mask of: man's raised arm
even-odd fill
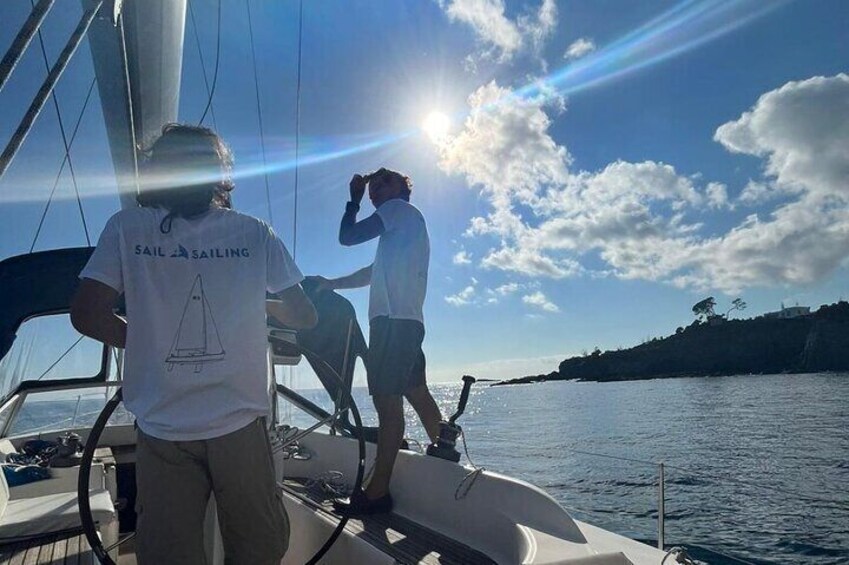
[[[365,190],[367,179],[361,175],[355,174],[349,184],[351,200],[346,204],[345,212],[340,223],[339,236],[339,242],[344,246],[350,246],[359,244],[379,236],[384,232],[384,226],[379,216],[375,213],[359,222],[355,221]]]

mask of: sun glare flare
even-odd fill
[[[432,111],[427,115],[422,124],[422,129],[432,142],[436,144],[440,143],[448,135],[451,125],[451,121],[447,115],[438,111]]]
[[[517,90],[516,95],[523,97],[534,97],[550,88],[562,95],[570,95],[652,66],[682,54],[724,35],[728,34],[789,2],[785,0],[766,2],[759,0],[682,0],[669,9],[619,39],[580,59],[568,63],[560,69]]]

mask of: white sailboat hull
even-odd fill
[[[545,492],[525,482],[487,471],[472,480],[468,476],[474,469],[440,459],[402,450],[399,454],[390,488],[395,502],[393,513],[430,531],[460,543],[498,563],[549,564],[657,564],[665,556],[663,552],[638,542],[574,520]],[[309,455],[309,460],[285,459],[279,453],[275,461],[281,480],[322,476],[329,471],[341,471],[347,482],[351,483],[356,472],[357,444],[352,439],[313,433],[301,442],[302,449]],[[308,507],[301,498],[287,493],[285,501],[293,521],[292,543],[286,563],[302,563],[318,550],[335,525],[327,516]],[[325,558],[327,563],[378,563],[385,562],[374,555],[381,554],[388,564],[395,559],[372,547],[360,536],[349,534],[338,541]],[[367,462],[373,459],[373,445],[368,445]],[[379,534],[392,538],[391,532]]]

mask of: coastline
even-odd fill
[[[708,377],[736,375],[794,374],[849,371],[849,302],[841,301],[835,304],[822,306],[814,313],[784,319],[764,316],[733,320],[717,317],[708,321],[696,321],[686,327],[679,327],[672,335],[653,339],[632,348],[602,351],[597,348],[591,353],[562,360],[556,371],[545,374],[529,375],[500,381],[491,385],[525,384],[555,380],[570,380],[594,382],[622,381],[690,377]]]

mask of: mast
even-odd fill
[[[186,10],[186,0],[108,0],[97,20],[93,23],[89,32],[89,40],[99,92],[122,208],[135,207],[138,188],[137,178],[139,155],[138,149],[146,147],[160,132],[164,124],[176,121],[179,103]],[[84,8],[90,8],[97,0],[81,0]]]

